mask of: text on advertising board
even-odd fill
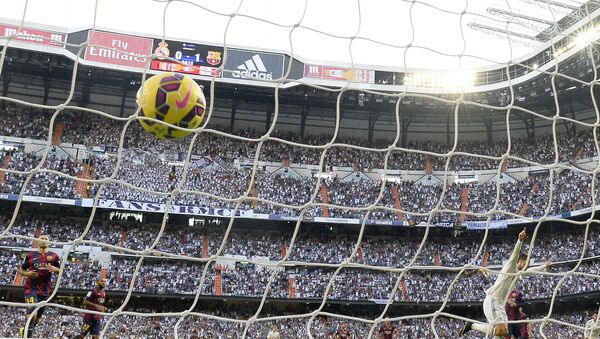
[[[66,35],[61,33],[42,30],[35,29],[24,27],[21,28],[17,26],[7,25],[0,25],[0,35],[7,37],[15,35],[14,40],[24,41],[31,43],[43,45],[60,47],[64,47],[64,43],[66,39]]]
[[[97,31],[94,32],[90,31],[89,41],[90,45],[86,50],[85,59],[89,61],[94,61],[109,64],[141,68],[145,68],[152,48],[152,39],[138,37],[120,34]]]
[[[335,67],[316,65],[305,65],[304,72],[304,77],[309,78],[344,81],[348,81],[373,84],[375,77],[375,71],[362,69],[352,69]]]
[[[233,49],[228,49],[228,53],[225,68],[228,72],[224,72],[224,77],[229,78],[239,79],[270,80],[277,79],[283,77],[284,61],[284,55],[272,53],[260,53],[252,51]]]

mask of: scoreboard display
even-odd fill
[[[151,61],[150,70],[167,71],[198,75],[221,77],[221,73],[218,68],[222,65],[224,48],[223,47],[168,40],[163,41],[155,39],[153,49],[158,58]],[[167,59],[167,57],[177,60],[177,62]]]

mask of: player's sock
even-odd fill
[[[27,335],[25,335],[25,329],[24,327],[20,328],[19,332],[20,336],[20,337],[27,338],[32,338],[33,330],[34,329],[30,326],[27,331]]]
[[[471,329],[487,334],[485,335],[489,335],[493,334],[493,326],[489,324],[483,324],[475,323],[471,325]]]

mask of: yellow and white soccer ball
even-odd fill
[[[178,139],[188,135],[192,132],[180,130],[173,127],[175,126],[192,129],[197,128],[201,123],[205,114],[206,100],[201,88],[190,76],[169,72],[151,76],[137,92],[137,103],[141,108],[139,115],[141,117],[154,118],[167,124],[144,119],[138,119],[145,130],[161,139]]]

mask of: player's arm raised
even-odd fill
[[[526,229],[524,229],[519,233],[518,240],[508,261],[505,265],[502,270],[504,272],[508,270],[516,265],[519,259],[520,250],[523,243],[526,239]]]

